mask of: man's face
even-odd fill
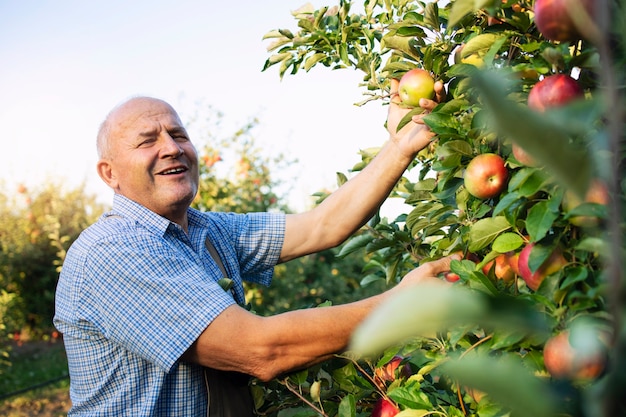
[[[175,222],[181,213],[186,213],[187,208],[195,196],[198,189],[198,160],[196,151],[176,112],[165,102],[149,98],[137,98],[126,103],[111,115],[110,148],[110,155],[99,162],[98,169],[101,176],[116,192]]]

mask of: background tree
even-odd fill
[[[344,253],[363,247],[368,254],[367,271],[391,284],[418,263],[456,251],[464,252],[466,259],[452,263],[454,290],[420,289],[385,304],[356,333],[352,345],[361,360],[327,370],[325,378],[318,367],[287,380],[300,400],[286,406],[294,411],[306,400],[311,411],[324,415],[352,416],[372,412],[375,402],[388,402],[413,414],[464,415],[620,415],[626,412],[616,389],[625,379],[623,317],[624,295],[623,263],[624,129],[624,5],[622,1],[558,2],[513,0],[428,2],[395,0],[365,1],[361,12],[355,14],[349,1],[316,10],[309,4],[292,13],[298,23],[297,33],[287,29],[272,30],[265,36],[272,41],[265,69],[276,66],[281,77],[321,65],[332,69],[351,68],[363,71],[364,100],[359,104],[388,103],[391,79],[399,79],[412,68],[423,68],[445,83],[449,97],[424,119],[439,139],[421,153],[395,190],[413,209],[393,220],[376,218],[344,247]],[[469,176],[467,167],[476,157],[497,154],[506,169],[505,187],[486,197],[473,192],[480,179]],[[545,88],[544,80],[567,75],[581,92],[557,104],[529,97]],[[380,369],[398,353],[411,368],[411,377],[379,378]],[[542,32],[534,18],[552,4],[566,4],[559,12],[542,14],[563,33]],[[562,373],[552,367],[551,337],[564,334],[571,346],[562,346],[555,355],[568,368]],[[353,171],[359,171],[373,156],[367,153]],[[560,99],[567,95],[563,86],[555,92]],[[567,350],[573,346],[577,352],[572,361]],[[533,157],[525,160],[519,148]],[[600,199],[590,196],[599,191]]]
[[[86,195],[83,185],[69,190],[49,180],[38,189],[30,190],[20,184],[16,193],[3,193],[0,206],[2,222],[0,226],[0,331],[14,339],[24,341],[51,331],[54,312],[54,295],[59,271],[66,251],[83,229],[96,220],[104,210],[104,206],[96,201],[95,196]],[[1,340],[0,351],[7,355],[6,335]],[[6,195],[15,195],[11,200]]]

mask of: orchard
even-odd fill
[[[465,258],[452,263],[454,278],[438,288],[416,288],[384,303],[355,333],[347,355],[268,384],[254,386],[260,415],[337,416],[405,415],[470,416],[626,416],[622,390],[626,381],[624,318],[624,217],[620,209],[624,193],[624,68],[626,53],[623,1],[598,0],[452,0],[444,2],[368,1],[358,6],[346,1],[316,10],[311,4],[292,11],[298,30],[278,29],[266,33],[270,55],[263,70],[277,69],[280,77],[305,73],[314,68],[361,70],[364,99],[358,105],[387,106],[392,86],[408,74],[419,74],[425,85],[411,84],[412,95],[431,94],[433,80],[443,82],[447,95],[424,120],[437,137],[418,156],[390,197],[403,199],[409,209],[393,220],[376,216],[340,250],[343,255],[364,249],[368,260],[362,285],[381,279],[391,286],[419,263],[461,251]],[[366,151],[351,172],[362,170],[374,155]],[[407,98],[405,123],[420,109]]]

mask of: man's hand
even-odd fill
[[[400,282],[395,288],[400,288],[405,289],[411,286],[425,283],[434,282],[446,285],[450,284],[437,277],[440,274],[450,271],[450,262],[453,260],[461,260],[462,256],[459,254],[454,254],[449,256],[433,261],[422,264],[422,265],[406,274]]]
[[[431,142],[434,135],[423,122],[422,118],[436,107],[437,103],[445,98],[444,84],[440,81],[436,81],[434,86],[437,101],[424,99],[420,99],[420,107],[425,111],[412,117],[412,121],[407,124],[401,129],[397,131],[398,126],[400,122],[412,109],[402,107],[400,99],[398,95],[398,88],[399,80],[391,79],[391,100],[389,107],[387,122],[387,128],[389,132],[391,141],[396,143],[407,156],[412,157],[425,147]]]

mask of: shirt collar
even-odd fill
[[[177,228],[181,228],[179,226],[164,217],[157,214],[140,204],[119,194],[114,194],[112,211],[104,215],[104,217],[113,216],[120,216],[126,219],[133,221],[137,224],[159,234],[165,234],[168,228],[172,227]]]

